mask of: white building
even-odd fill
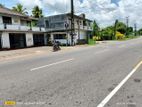
[[[40,27],[41,26],[42,26],[46,28],[46,32],[48,33],[48,37],[49,39],[49,36],[52,41],[54,40],[58,41],[62,44],[69,44],[70,46],[71,42],[71,14],[67,13],[69,14],[62,14],[53,16],[45,17],[39,20]],[[74,15],[74,30],[75,34],[73,40],[75,44],[83,42],[81,43],[87,43],[87,41],[91,34],[92,30],[92,21],[88,19],[86,19],[84,14],[79,15],[81,16]]]
[[[17,12],[15,12],[9,9],[4,7],[0,7],[0,49],[4,48],[6,49],[13,48],[11,49],[19,48],[23,48],[27,47],[38,46],[45,45],[45,29],[41,27],[36,26],[36,25],[38,21],[37,19],[21,14]]]
[[[20,13],[16,12],[4,7],[0,7],[0,49],[13,49],[29,47],[37,46],[41,46],[48,45],[49,42],[54,40],[58,41],[63,44],[67,44],[70,45],[71,43],[71,19],[71,15],[69,14],[64,14],[53,16],[43,18],[39,19],[34,18],[24,15]],[[80,15],[81,16],[74,15],[74,30],[75,34],[73,38],[74,44],[81,43],[87,43],[87,39],[90,37],[92,30],[91,26],[92,22],[91,20],[87,19],[86,19],[84,14]],[[65,26],[66,24],[66,28]]]

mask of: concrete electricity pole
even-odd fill
[[[135,36],[137,36],[137,24],[135,22],[134,26],[135,32]]]
[[[118,18],[115,22],[114,29],[114,34],[113,39],[115,39],[116,35],[117,26],[118,20]]]
[[[128,36],[128,32],[129,24],[129,16],[127,16],[126,19],[126,25],[127,23],[126,27],[127,25],[126,30],[126,36]]]
[[[74,43],[73,45],[74,39],[73,41],[74,37],[74,2],[75,1],[71,0],[71,44],[73,47]]]

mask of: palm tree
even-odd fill
[[[28,14],[28,11],[27,13],[26,8],[24,8],[22,4],[18,4],[14,7],[13,8],[12,10],[23,14]]]
[[[117,28],[118,20],[116,20],[115,23],[114,28],[114,32],[113,39],[115,39]]]
[[[4,7],[4,5],[2,4],[0,4],[0,7]]]
[[[36,18],[44,17],[43,16],[42,11],[43,10],[38,7],[40,6],[35,6],[32,11],[33,16]]]
[[[93,28],[92,35],[95,36],[99,36],[99,27],[96,21],[94,20],[93,24]]]

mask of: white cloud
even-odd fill
[[[42,4],[41,0],[19,0],[19,2],[27,8],[31,8],[30,9],[34,7],[36,5],[40,6],[41,8],[43,4]]]
[[[126,17],[129,16],[130,20],[130,25],[133,26],[135,22],[136,23],[137,23],[139,27],[142,27],[140,24],[142,20],[142,16],[141,12],[142,8],[142,0],[120,0],[118,4],[118,5],[111,3],[111,0],[83,0],[83,2],[80,2],[80,0],[74,0],[75,7],[75,11],[77,14],[81,13],[85,13],[87,17],[93,20],[94,18],[101,26],[105,26],[113,24],[116,19],[118,19],[124,22],[126,22]],[[18,1],[24,5],[24,6],[28,8],[32,8],[34,5],[38,5],[42,8],[44,9],[46,15],[50,15],[62,13],[69,12],[70,10],[70,0],[20,0]]]

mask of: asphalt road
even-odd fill
[[[13,107],[102,107],[104,106],[99,106],[105,99],[106,103],[105,102],[104,107],[142,107],[141,98],[142,100],[142,66],[141,64],[130,77],[116,90],[119,85],[126,77],[135,67],[142,59],[142,38],[138,38],[133,40],[117,42],[105,42],[101,44],[95,46],[87,47],[80,49],[62,53],[60,52],[54,53],[50,55],[43,55],[26,59],[13,60],[6,62],[0,62],[0,101],[16,101],[17,104]],[[117,91],[111,95],[109,94],[113,91]],[[107,96],[111,96],[108,101]]]

